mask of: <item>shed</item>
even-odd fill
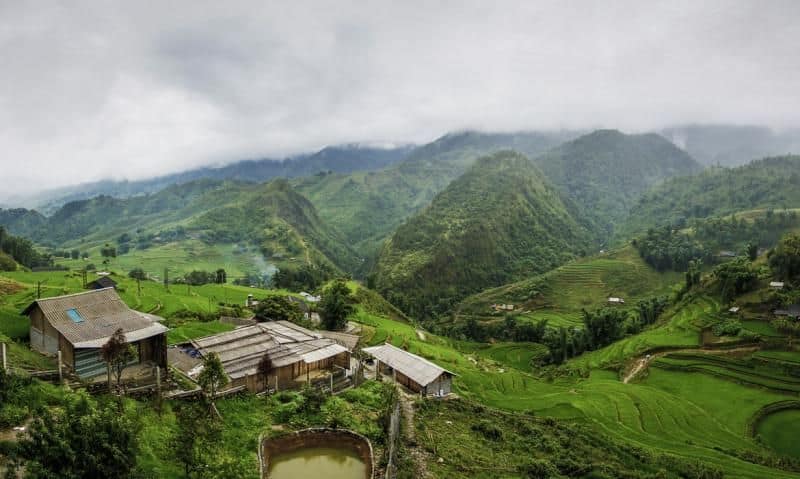
[[[445,396],[451,393],[452,378],[455,374],[421,357],[387,343],[383,345],[365,348],[361,350],[377,360],[376,371],[380,371],[380,362],[392,369],[395,380],[409,389],[424,396],[430,395]]]
[[[264,391],[267,387],[287,388],[299,378],[304,382],[308,382],[311,372],[336,367],[350,370],[350,351],[344,346],[315,332],[286,321],[276,321],[260,323],[192,341],[192,346],[203,356],[212,353],[218,353],[224,369],[231,380],[230,387],[244,386],[252,392]],[[265,375],[261,368],[263,358],[269,358],[270,370]],[[199,373],[199,371],[191,371],[190,375]]]
[[[772,281],[774,282],[770,282],[769,285],[771,288],[778,289],[783,289],[785,285],[784,282]]]
[[[112,288],[116,289],[117,283],[113,279],[106,275],[104,275],[91,282],[87,284],[87,289],[100,290],[98,289]]]
[[[728,312],[734,314],[738,313],[740,311],[740,307],[736,306],[732,306],[734,307],[729,308]]]
[[[616,297],[609,297],[607,301],[610,304],[624,304],[625,302],[626,301],[622,298]]]
[[[89,378],[106,373],[106,366],[100,355],[100,349],[118,329],[122,329],[128,342],[138,351],[138,362],[151,361],[162,367],[167,366],[166,337],[167,328],[159,323],[160,317],[132,310],[124,303],[113,287],[36,300],[21,313],[30,317],[30,343],[32,348],[45,354],[55,354],[61,350],[63,363],[81,378]]]

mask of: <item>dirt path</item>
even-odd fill
[[[725,349],[708,349],[692,348],[672,350],[658,353],[648,354],[638,359],[632,369],[623,376],[622,382],[626,384],[635,377],[647,368],[653,360],[671,353],[687,353],[717,355],[725,355],[740,352],[754,352],[761,348],[757,346],[744,346],[744,347]]]
[[[411,458],[414,465],[414,478],[428,478],[427,462],[432,459],[416,442],[415,414],[414,403],[416,396],[407,393],[398,385],[398,390],[400,394],[401,413],[403,418],[403,427],[407,451]]]

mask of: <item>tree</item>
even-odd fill
[[[141,287],[140,282],[147,279],[147,275],[142,268],[135,268],[129,272],[128,276],[136,280],[137,282],[137,288],[140,295],[141,295]]]
[[[280,320],[285,320],[295,322],[303,319],[303,312],[300,307],[296,302],[290,300],[286,297],[273,295],[260,300],[258,305],[254,309],[255,315],[255,319],[259,321]]]
[[[225,284],[227,281],[226,271],[221,268],[215,271],[215,283],[220,284]]]
[[[343,280],[336,280],[328,289],[324,291],[320,305],[322,325],[325,329],[332,330],[341,330],[345,328],[347,321],[347,317],[354,312],[351,293],[347,283]]]
[[[720,264],[714,269],[713,274],[719,281],[719,287],[723,302],[728,303],[735,297],[750,290],[755,286],[757,278],[757,273],[752,268],[749,262],[744,258],[737,258],[735,260]]]
[[[218,354],[212,352],[203,358],[203,368],[198,377],[198,382],[207,396],[211,407],[214,408],[214,402],[217,392],[223,387],[228,384],[229,379],[224,370],[222,363]]]
[[[751,242],[747,244],[746,249],[747,256],[750,261],[754,261],[757,258],[758,254],[758,246],[755,242]]]
[[[170,442],[170,448],[175,458],[183,465],[185,477],[189,478],[196,477],[203,477],[203,472],[207,465],[204,461],[210,456],[221,438],[221,426],[217,421],[213,421],[206,411],[192,403],[186,403],[175,409],[178,428],[175,435]]]
[[[66,478],[70,479],[112,477],[117,478],[133,478],[136,465],[140,424],[132,414],[122,414],[109,404],[98,403],[85,392],[68,395],[63,408],[43,408],[32,422],[26,435],[20,437],[11,469],[24,468],[24,477],[35,479]]]
[[[119,328],[115,332],[101,348],[101,353],[103,360],[107,363],[109,370],[114,372],[117,388],[120,392],[122,373],[127,365],[136,358],[136,353],[133,347],[128,343],[123,330]],[[109,390],[111,390],[111,384],[109,384]]]
[[[800,234],[792,233],[783,237],[776,248],[769,253],[768,258],[770,267],[777,278],[784,281],[793,282],[800,280]]]
[[[101,247],[101,256],[106,259],[111,258],[115,258],[117,254],[116,248],[107,243],[106,243],[102,249]]]
[[[71,259],[79,259],[80,255],[80,251],[76,249],[72,249],[74,250],[71,250],[70,255]]]

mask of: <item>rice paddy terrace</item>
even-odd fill
[[[581,326],[581,309],[591,309],[604,306],[610,296],[624,298],[627,307],[635,307],[637,300],[670,293],[673,286],[682,280],[682,275],[674,272],[659,273],[644,263],[632,247],[627,246],[619,250],[566,264],[550,272],[518,282],[491,289],[465,299],[457,308],[456,321],[464,320],[470,317],[485,321],[502,319],[504,312],[492,311],[492,304],[512,304],[519,319],[532,321],[547,320],[549,326]]]

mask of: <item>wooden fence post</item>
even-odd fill
[[[59,349],[57,353],[58,361],[57,368],[58,366],[58,371],[59,383],[63,382],[63,380],[62,351]]]
[[[0,351],[2,358],[2,367],[4,372],[8,371],[7,356],[6,347],[6,343],[2,342],[4,343],[0,343]]]

